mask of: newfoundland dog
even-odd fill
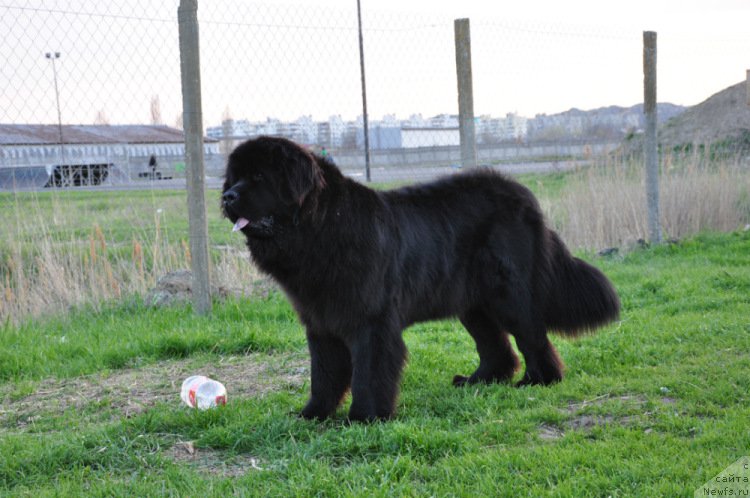
[[[333,163],[284,138],[260,137],[240,144],[229,156],[221,202],[224,214],[245,237],[254,262],[279,283],[288,296],[305,327],[311,360],[311,396],[300,415],[320,419],[332,416],[349,389],[353,395],[348,419],[366,421],[393,417],[401,374],[408,353],[400,333],[412,323],[457,316],[475,341],[480,363],[471,376],[454,376],[453,385],[510,381],[520,364],[509,339],[511,333],[525,360],[525,372],[517,385],[555,383],[563,378],[563,364],[546,334],[550,330],[573,336],[617,319],[620,301],[612,285],[598,269],[571,255],[556,233],[548,228],[536,199],[526,187],[494,171],[479,169],[451,176],[430,183],[387,191],[375,191],[345,177]]]

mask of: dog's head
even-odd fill
[[[305,201],[324,186],[323,173],[311,153],[293,142],[283,138],[265,136],[246,141],[240,145],[230,154],[226,170],[221,202],[222,210],[225,216],[233,222],[235,230],[242,230],[248,237],[263,238],[271,238],[285,226],[297,223]]]

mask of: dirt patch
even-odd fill
[[[597,427],[612,425],[618,425],[624,427],[629,427],[637,424],[641,415],[648,416],[650,412],[643,411],[643,406],[647,403],[647,399],[641,395],[626,395],[618,396],[604,395],[599,397],[570,404],[561,411],[569,416],[561,425],[545,424],[540,425],[538,435],[544,441],[553,441],[563,437],[566,431],[575,430],[588,432]],[[601,412],[601,407],[606,404],[615,404],[625,408],[629,412],[641,412],[637,415],[618,415],[603,413],[589,413],[590,411]],[[672,398],[662,398],[661,402],[665,404],[673,404],[676,400]],[[645,432],[652,432],[649,428]]]
[[[307,359],[302,355],[290,356],[259,354],[225,357],[216,362],[207,363],[205,359],[191,359],[168,361],[135,369],[118,370],[107,374],[99,374],[62,380],[52,379],[39,382],[36,389],[30,394],[11,400],[12,385],[0,390],[0,398],[5,400],[0,411],[0,429],[20,430],[32,426],[46,417],[58,416],[71,409],[76,409],[82,417],[101,418],[103,412],[112,419],[126,418],[138,414],[159,403],[181,404],[180,389],[183,380],[192,374],[203,374],[220,381],[227,387],[229,400],[255,397],[274,390],[297,388],[308,378]]]
[[[539,428],[539,438],[545,441],[551,441],[556,440],[563,437],[564,433],[562,429],[554,425],[542,424]]]
[[[566,422],[566,427],[573,430],[590,430],[596,427],[616,424],[622,426],[628,426],[633,425],[638,418],[634,416],[629,416],[619,417],[611,415],[577,415]]]
[[[608,403],[615,403],[631,407],[640,407],[648,401],[644,396],[638,395],[629,395],[613,396],[606,394],[589,400],[568,404],[566,411],[571,414],[576,414],[590,407],[601,406]]]
[[[253,471],[263,471],[272,470],[269,466],[256,457],[248,455],[229,455],[225,452],[211,449],[195,448],[192,441],[176,443],[170,451],[169,455],[175,463],[187,465],[202,473],[224,477],[239,477]]]

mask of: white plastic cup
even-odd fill
[[[225,405],[227,401],[227,394],[225,386],[219,382],[202,375],[195,375],[188,378],[183,382],[181,390],[181,398],[189,407],[204,410],[221,405]]]

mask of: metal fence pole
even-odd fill
[[[360,0],[357,0],[358,30],[360,59],[361,81],[363,112],[363,125],[364,139],[365,159],[366,179],[367,183],[371,181],[370,155],[369,138],[369,129],[366,92],[366,86],[363,40],[361,14]]]
[[[59,95],[58,81],[55,61],[60,58],[61,52],[47,52],[45,55],[47,59],[50,59],[52,63],[54,83],[57,110],[59,143],[61,161],[60,159],[60,168],[63,172],[65,168],[64,139],[63,136],[63,129],[61,117],[60,94]],[[65,174],[63,178],[67,178],[67,184],[71,180]]]
[[[459,111],[459,128],[462,166],[466,168],[477,166],[473,97],[472,69],[471,64],[470,19],[455,19],[454,24],[454,29]]]
[[[186,170],[187,184],[192,280],[193,300],[195,310],[202,315],[211,311],[209,275],[208,236],[205,197],[205,172],[203,142],[199,48],[199,34],[197,16],[197,0],[180,0],[178,11],[179,38],[183,103],[183,115],[185,135]]]
[[[649,240],[653,245],[661,242],[660,214],[659,205],[659,165],[657,143],[657,76],[656,59],[657,55],[656,42],[657,32],[645,31],[643,35],[644,98],[644,109],[646,125],[644,141],[644,151],[646,175],[646,189],[648,216]]]

